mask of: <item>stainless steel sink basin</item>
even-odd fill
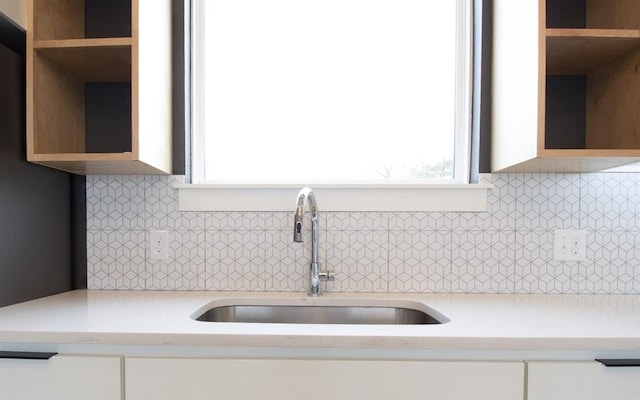
[[[352,304],[317,304],[311,305],[303,304],[233,304],[213,306],[195,313],[193,317],[196,321],[211,322],[260,323],[320,324],[365,324],[388,325],[417,324],[439,324],[448,322],[447,318],[432,310],[422,310],[417,307],[381,304],[356,305]]]

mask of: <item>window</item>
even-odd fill
[[[471,66],[471,0],[195,0],[193,12],[194,96],[193,174],[195,183],[263,183],[294,182],[312,185],[319,182],[346,183],[468,183],[469,161]]]
[[[322,211],[486,211],[488,184],[468,185],[470,149],[472,50],[472,0],[192,0],[192,183],[178,185],[180,211],[291,211],[296,192],[305,184],[315,189]]]

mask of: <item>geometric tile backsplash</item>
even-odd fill
[[[494,184],[488,199],[489,211],[485,213],[403,212],[320,212],[320,263],[336,272],[336,281],[323,283],[327,291],[356,292],[521,293],[590,293],[640,294],[640,174],[626,173],[564,174],[526,174],[482,175]],[[88,285],[89,289],[158,290],[307,291],[308,245],[292,242],[292,212],[179,212],[173,183],[183,180],[178,176],[87,176],[87,213]],[[581,229],[587,231],[587,262],[553,262],[553,232],[557,229]],[[149,259],[148,232],[155,229],[170,231],[170,260]]]

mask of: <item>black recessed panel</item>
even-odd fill
[[[550,0],[546,2],[547,11],[546,14],[548,28],[586,28],[586,0]]]
[[[90,38],[130,37],[132,32],[131,13],[131,0],[85,0],[85,37]]]
[[[100,83],[86,83],[85,88],[86,149],[87,153],[119,153],[132,151],[131,129],[132,124],[131,82],[102,82]]]
[[[546,89],[545,147],[549,149],[584,149],[586,145],[586,76],[547,76]]]
[[[0,307],[70,290],[70,233],[69,174],[34,164],[26,161],[26,118],[25,69],[24,58],[5,46],[0,45],[0,181],[2,185],[0,192]],[[24,34],[17,30],[17,35]]]

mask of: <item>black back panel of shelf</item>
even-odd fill
[[[545,131],[545,149],[584,149],[586,145],[586,76],[553,76],[549,75],[546,82],[546,106]]]
[[[131,5],[131,0],[85,0],[85,38],[92,38],[119,37],[130,37],[132,30]]]
[[[586,28],[586,0],[547,0],[546,6],[547,8],[546,15],[548,28]]]
[[[86,131],[86,152],[91,153],[119,153],[132,151],[132,121],[131,82],[98,82],[98,83],[85,83],[85,109]]]

